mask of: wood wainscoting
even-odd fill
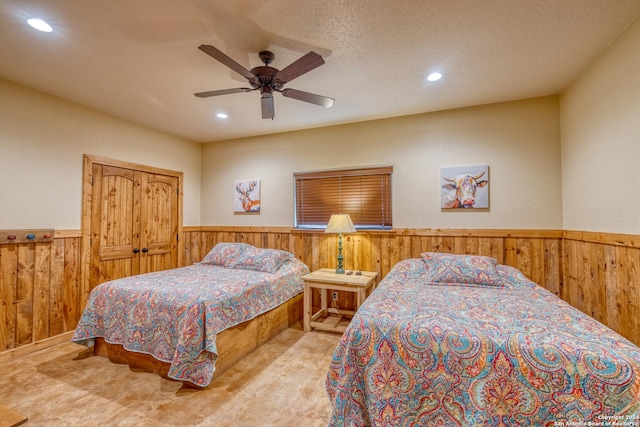
[[[420,257],[420,253],[429,251],[492,256],[502,263],[517,267],[532,280],[560,296],[562,282],[561,258],[562,242],[562,230],[500,230],[436,229],[395,229],[390,231],[361,231],[343,236],[344,269],[350,270],[375,271],[383,278],[395,264],[403,259]],[[184,227],[186,259],[187,265],[200,261],[217,242],[244,242],[260,247],[274,248],[289,251],[309,266],[312,271],[321,268],[335,268],[337,264],[338,235],[325,234],[322,230],[303,230],[286,228],[214,227]]]
[[[432,251],[493,256],[501,263],[517,267],[529,278],[640,346],[640,236],[554,230],[409,229],[395,229],[390,231],[374,232],[361,231],[343,237],[343,255],[346,269],[378,272],[381,278],[400,260],[420,256],[421,252]],[[0,245],[0,361],[69,340],[84,307],[87,296],[81,281],[81,231],[58,231],[54,235],[53,242]],[[217,242],[245,242],[260,247],[280,249],[292,252],[312,269],[336,267],[337,258],[337,236],[317,231],[299,230],[286,227],[232,227],[193,226],[184,228],[181,237],[184,249],[181,265],[190,265],[201,260]],[[339,295],[339,306],[349,307],[354,302],[351,294]]]
[[[517,267],[530,279],[640,346],[640,236],[607,233],[549,230],[416,229],[396,229],[386,232],[360,232],[343,237],[344,268],[378,272],[383,278],[394,264],[403,259],[420,256],[421,252],[432,251],[493,256],[501,263]],[[224,227],[185,227],[185,258],[189,264],[201,260],[215,243],[233,241],[250,243],[256,246],[283,249],[293,253],[313,270],[325,267],[335,267],[337,256],[337,235],[326,235],[321,231],[310,231],[287,228]],[[350,306],[353,302],[350,293],[339,297],[340,306]]]
[[[343,236],[344,269],[378,272],[378,278],[383,278],[397,262],[409,258],[419,258],[421,252],[429,251],[492,256],[499,262],[517,267],[529,278],[559,296],[562,285],[562,231],[556,230],[406,229],[394,229],[389,231],[361,231]],[[337,267],[338,235],[325,234],[322,230],[303,230],[287,228],[205,227],[184,227],[186,259],[188,263],[199,262],[217,242],[244,242],[260,247],[274,248],[289,251],[309,266],[312,271],[322,268],[333,268]],[[338,292],[338,307],[350,310],[354,309],[355,302],[353,293]],[[319,301],[320,295],[318,289],[313,296],[314,304]]]
[[[563,231],[563,262],[564,278],[560,296],[564,300],[622,335],[640,347],[640,236],[595,232]]]
[[[56,230],[52,242],[42,243],[21,243],[0,245],[0,361],[7,357],[13,357],[31,352],[69,339],[82,312],[81,301],[82,295],[80,283],[80,263],[81,231],[64,231]]]

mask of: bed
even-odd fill
[[[199,263],[186,267],[128,277],[104,283],[93,289],[71,341],[95,348],[94,353],[106,355],[115,362],[126,362],[130,359],[135,367],[156,371],[166,377],[200,387],[206,387],[219,367],[218,358],[228,354],[233,362],[291,324],[300,320],[303,285],[301,277],[309,272],[308,267],[288,252],[271,249],[263,249],[242,243],[218,243]],[[221,361],[227,369],[231,363]]]
[[[415,259],[407,259],[396,264],[354,316],[334,352],[326,380],[326,388],[332,405],[331,426],[497,426],[640,425],[640,348],[529,280],[518,270],[488,257],[456,255],[428,252]]]

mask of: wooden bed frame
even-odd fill
[[[299,294],[293,298],[279,306],[251,320],[242,323],[219,333],[216,338],[216,344],[218,351],[218,356],[212,381],[216,379],[243,357],[283,331],[301,320],[303,316],[303,294]],[[124,349],[122,345],[106,343],[103,338],[96,338],[94,348],[94,354],[108,358],[112,363],[128,364],[130,368],[158,374],[164,378],[174,380],[167,376],[169,368],[169,363],[160,361],[147,354],[128,351]],[[190,383],[183,382],[187,386],[198,387]]]

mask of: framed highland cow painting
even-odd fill
[[[440,176],[441,190],[441,209],[489,209],[489,169],[488,165],[476,165],[474,166],[446,167],[442,167]]]

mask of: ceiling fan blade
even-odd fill
[[[230,94],[243,92],[247,92],[255,90],[256,89],[248,88],[236,88],[232,89],[228,89],[211,91],[195,93],[194,95],[201,98],[209,97],[214,96]]]
[[[254,79],[255,77],[251,72],[231,58],[216,48],[210,45],[200,45],[199,48],[201,50],[220,62],[239,74],[243,76],[248,79]]]
[[[325,63],[322,56],[312,51],[292,63],[288,66],[278,72],[274,77],[278,81],[283,84],[292,80],[324,64]]]
[[[294,89],[287,88],[282,91],[283,96],[325,107],[325,108],[329,108],[334,105],[335,100],[331,98],[315,94]]]
[[[272,93],[263,93],[261,98],[262,118],[265,119],[273,119],[275,115],[274,106],[274,102]]]

